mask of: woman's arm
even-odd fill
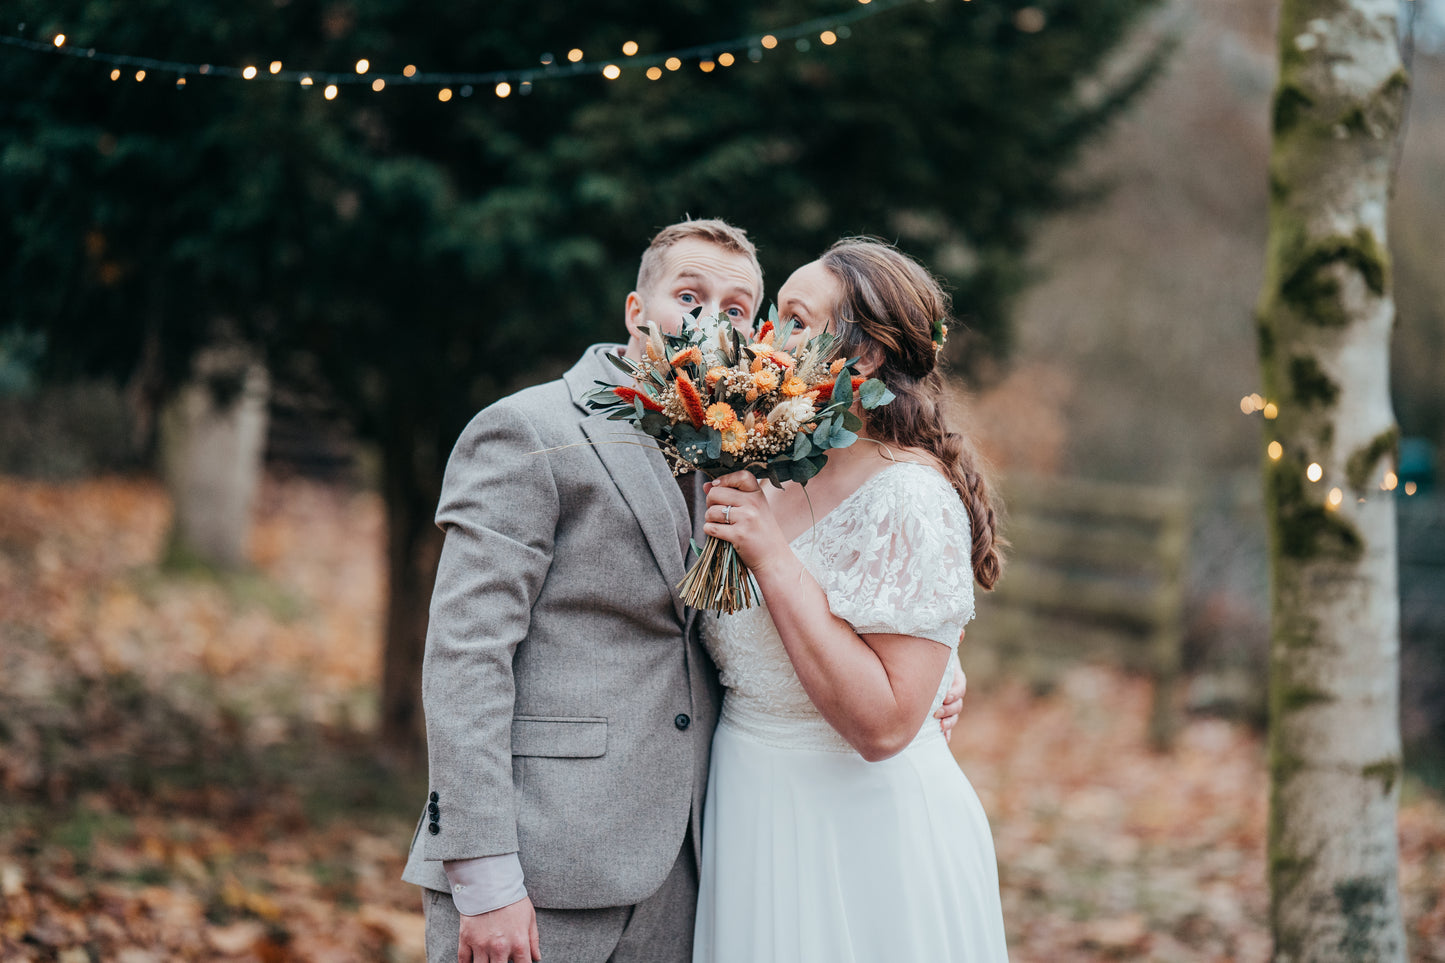
[[[938,689],[951,650],[944,644],[912,636],[883,634],[858,635],[850,624],[831,613],[826,594],[789,547],[755,478],[748,472],[735,472],[710,485],[704,532],[733,543],[756,579],[801,684],[822,715],[866,760],[879,761],[900,752],[920,731]],[[726,505],[728,522],[722,522]]]

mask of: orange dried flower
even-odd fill
[[[830,367],[830,374],[836,377],[842,370],[845,367],[846,359],[840,358],[834,361]]]
[[[778,387],[778,375],[772,370],[764,370],[753,374],[753,381],[756,388],[761,392],[765,393],[774,390]]]
[[[764,342],[769,336],[773,334],[774,326],[771,321],[765,321],[754,340],[758,342]]]
[[[700,363],[702,359],[701,351],[695,346],[691,346],[673,356],[671,363],[674,367],[679,367],[686,364],[693,363]]]
[[[782,394],[786,397],[797,397],[801,396],[807,392],[808,388],[805,382],[801,379],[795,376],[791,376],[783,382],[781,388]]]
[[[706,374],[706,383],[709,388],[714,386],[727,375],[728,369],[721,366],[713,366]]]
[[[735,422],[721,432],[721,443],[724,451],[735,455],[741,453],[747,442],[748,433],[741,423]]]
[[[814,389],[816,393],[815,404],[827,404],[831,397],[832,392],[835,386],[835,381],[828,381],[820,384]],[[867,379],[861,376],[854,376],[852,379],[852,389],[856,393],[861,386]]]
[[[766,356],[762,354],[758,354],[754,359],[750,367],[750,370],[754,375],[763,370],[767,364]]]
[[[662,406],[645,394],[634,388],[623,386],[613,387],[613,393],[628,404],[640,399],[644,409],[656,412],[663,412]]]
[[[699,429],[703,426],[706,415],[704,405],[695,385],[685,371],[678,371],[675,383],[679,399],[694,427]]]
[[[730,405],[724,402],[719,402],[707,407],[705,414],[705,424],[721,431],[729,427],[738,421],[736,413]]]

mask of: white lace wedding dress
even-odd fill
[[[954,760],[932,714],[944,697],[952,672],[946,672],[922,730],[904,751],[882,762],[868,763],[820,716],[799,682],[765,606],[708,620],[707,642],[727,691],[715,738],[705,807],[700,891],[693,963],[757,963],[761,961],[857,963],[1005,961],[1006,952],[994,851],[987,821],[976,794]],[[793,550],[826,591],[831,610],[863,633],[896,633],[924,637],[954,648],[973,608],[968,517],[956,493],[938,472],[921,464],[897,463],[874,476],[792,543]]]

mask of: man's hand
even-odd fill
[[[458,956],[458,963],[534,963],[541,960],[539,936],[535,910],[529,897],[487,913],[461,917]]]
[[[934,714],[939,721],[946,740],[951,742],[952,733],[961,713],[962,701],[966,691],[967,682],[965,673],[960,667],[955,673],[942,705]],[[964,633],[960,633],[960,643],[962,643]]]

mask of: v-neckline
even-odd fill
[[[789,542],[790,547],[794,546],[807,535],[814,532],[825,522],[834,516],[857,496],[866,489],[877,479],[894,469],[906,465],[917,465],[921,467],[928,467],[915,462],[894,461],[867,478],[851,492],[846,495],[831,509],[822,516],[814,520]]]

